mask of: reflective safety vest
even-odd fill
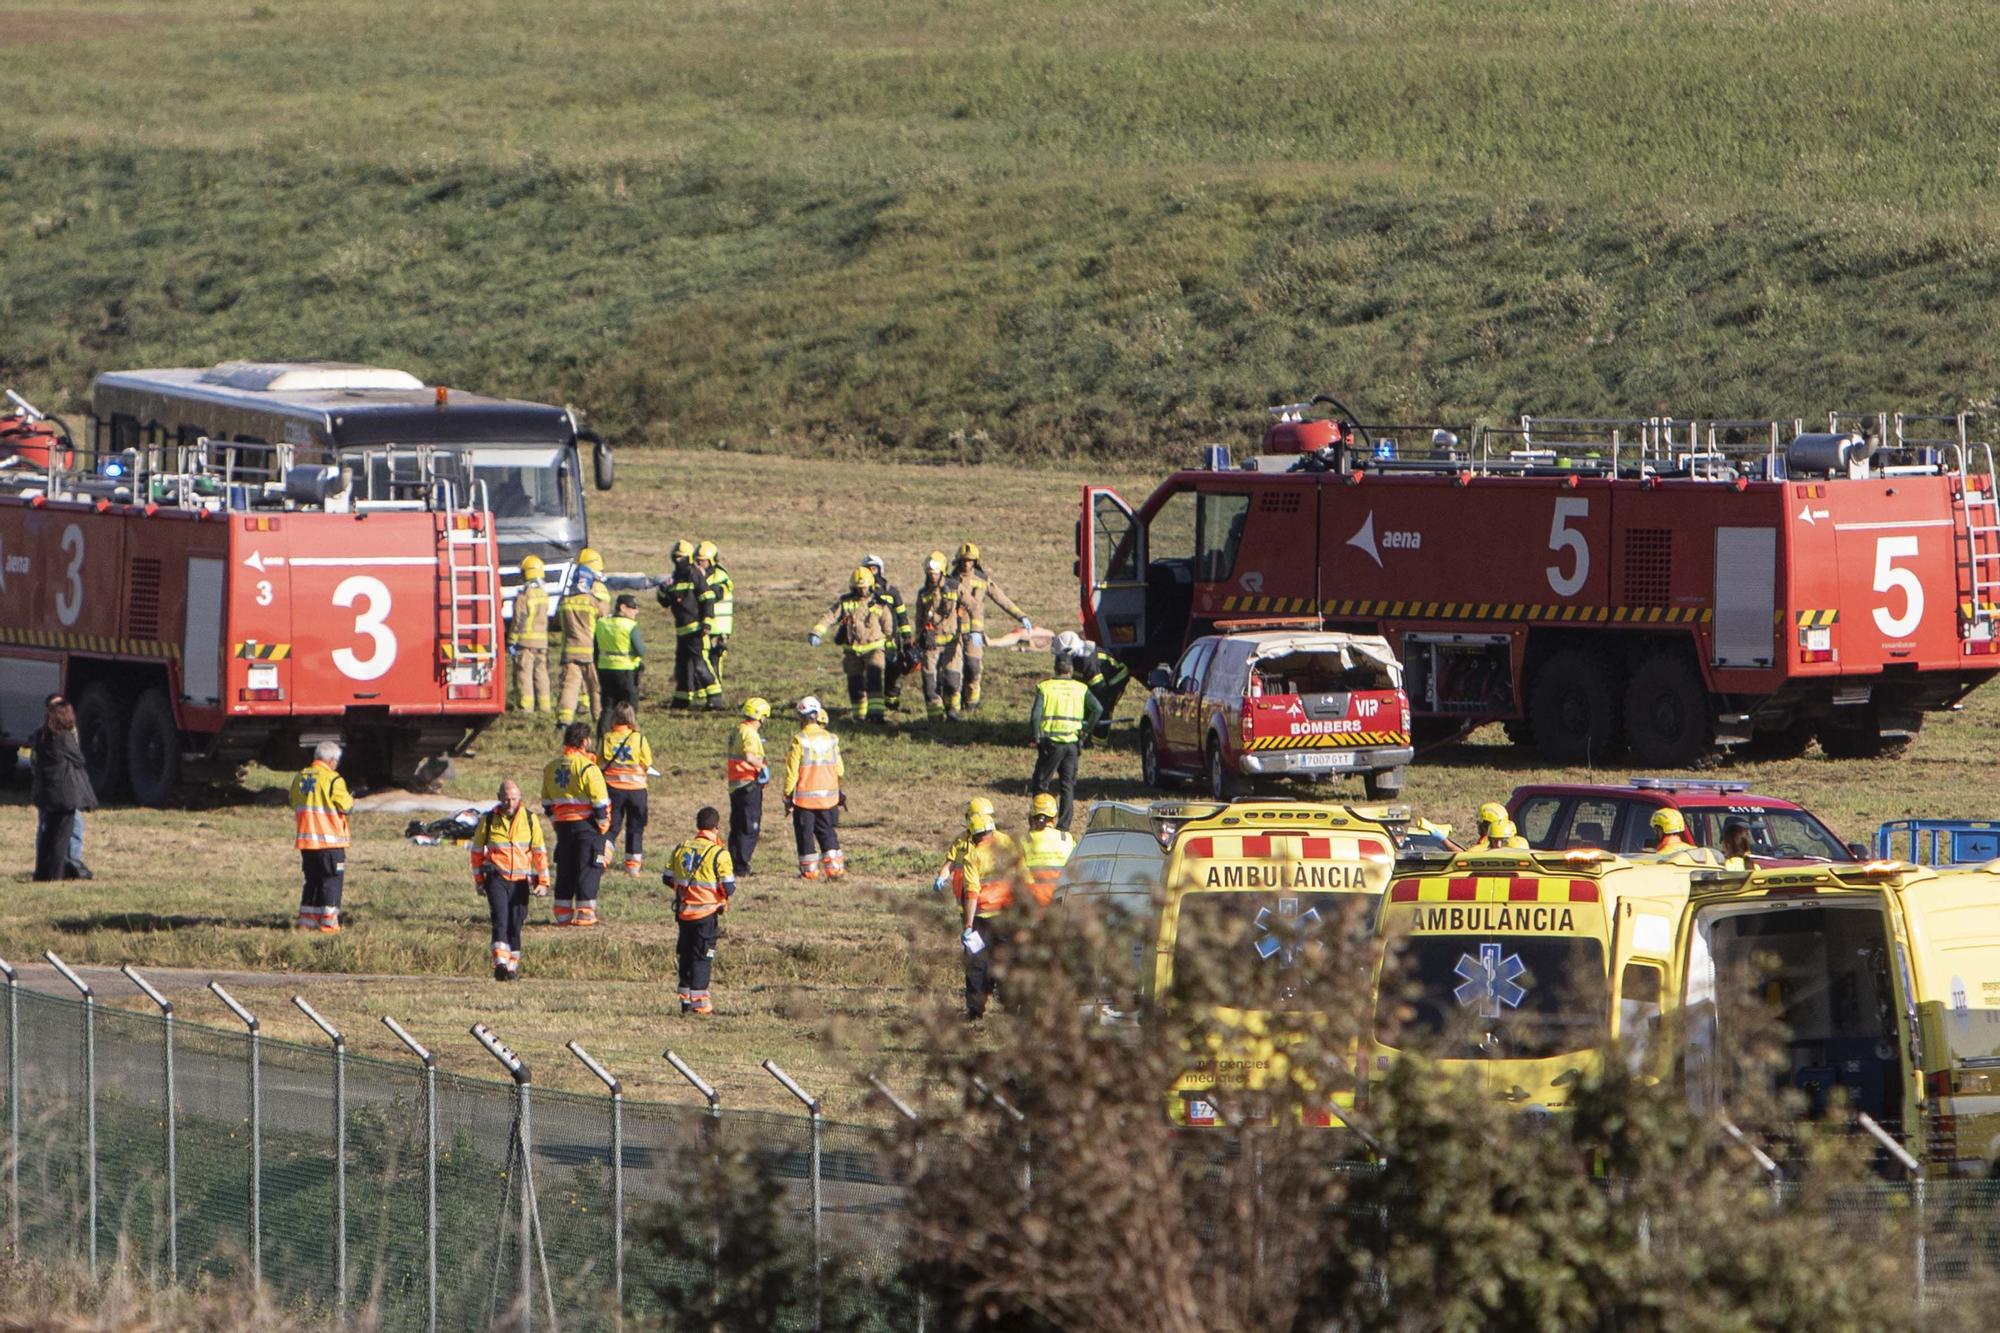
[[[1080,739],[1086,713],[1087,686],[1073,679],[1056,678],[1040,682],[1038,693],[1041,710],[1040,738],[1061,743],[1074,743]]]
[[[608,787],[623,790],[645,790],[648,784],[648,770],[653,764],[653,754],[649,742],[637,729],[620,725],[613,728],[604,737],[600,746],[603,778]]]
[[[556,825],[593,820],[601,831],[608,828],[610,815],[608,791],[603,774],[593,757],[585,750],[567,748],[545,767],[542,788],[543,810]]]
[[[1010,908],[1014,900],[1013,880],[1007,868],[1016,858],[1017,848],[1006,834],[995,831],[976,840],[969,834],[963,835],[954,842],[946,857],[954,897],[962,905],[970,894],[977,899],[976,917],[992,917]]]
[[[701,920],[725,909],[734,886],[733,862],[720,840],[708,833],[698,833],[677,846],[671,858],[677,917],[684,921]]]
[[[296,820],[295,849],[302,851],[344,848],[350,845],[348,812],[352,809],[352,797],[341,775],[330,765],[317,759],[293,778],[288,798]]]
[[[1049,827],[1030,831],[1023,840],[1021,853],[1023,865],[1028,875],[1030,890],[1037,907],[1047,907],[1052,900],[1057,881],[1075,846],[1075,838],[1059,828]]]
[[[548,643],[548,626],[550,611],[548,594],[539,581],[528,581],[518,592],[513,604],[508,640],[510,645],[527,649],[546,648]]]
[[[596,628],[600,613],[599,599],[590,591],[579,590],[564,596],[558,605],[558,621],[562,636],[562,660],[588,663],[595,661]]]
[[[636,620],[616,615],[600,618],[595,625],[594,636],[597,666],[602,670],[621,671],[636,671],[642,664]]]
[[[838,804],[843,766],[837,738],[815,721],[804,726],[794,737],[788,758],[785,792],[787,798],[800,809],[830,809]]]
[[[759,774],[765,767],[765,750],[761,727],[746,720],[739,723],[729,744],[725,767],[726,787],[733,791],[755,784]]]
[[[708,603],[706,631],[713,637],[727,636],[733,632],[733,578],[719,563],[712,565],[706,576],[704,598]]]
[[[548,871],[546,847],[540,821],[524,803],[509,819],[497,806],[482,817],[475,831],[470,847],[471,866],[475,879],[481,879],[488,870],[507,880],[546,879]]]

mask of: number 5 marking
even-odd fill
[[[386,674],[394,664],[397,648],[395,636],[386,624],[392,606],[390,591],[378,578],[358,574],[342,581],[332,593],[334,606],[351,607],[360,599],[366,607],[356,613],[354,631],[371,640],[372,652],[364,659],[348,648],[335,649],[330,656],[334,664],[345,676],[358,681],[375,680]]]
[[[64,626],[73,626],[79,618],[83,594],[80,575],[85,553],[85,539],[78,525],[72,523],[64,529],[60,542],[61,549],[71,557],[65,573],[68,585],[56,593],[56,609],[58,617]]]
[[[1558,596],[1573,597],[1584,585],[1589,574],[1590,558],[1586,538],[1582,532],[1569,526],[1570,519],[1582,521],[1588,518],[1589,502],[1588,498],[1557,498],[1549,540],[1549,550],[1559,552],[1568,549],[1574,551],[1575,561],[1572,573],[1564,576],[1558,564],[1548,565],[1545,570],[1550,585]]]
[[[1915,535],[1881,537],[1877,539],[1873,586],[1875,592],[1902,591],[1906,599],[1902,616],[1893,616],[1886,605],[1873,608],[1873,618],[1878,629],[1889,638],[1902,638],[1914,633],[1922,619],[1924,608],[1923,588],[1915,572],[1894,564],[1898,558],[1915,558],[1919,553],[1919,539]]]

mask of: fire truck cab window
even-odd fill
[[[1139,566],[1140,543],[1133,537],[1136,529],[1130,513],[1112,496],[1100,494],[1094,497],[1093,508],[1097,536],[1094,552],[1095,580],[1099,585],[1111,582],[1133,582],[1142,578]]]
[[[1203,492],[1198,501],[1196,580],[1204,582],[1224,581],[1232,577],[1249,511],[1249,496],[1244,494]]]
[[[1196,552],[1196,494],[1184,491],[1172,496],[1154,512],[1147,525],[1149,563],[1154,567],[1178,565],[1191,571]]]

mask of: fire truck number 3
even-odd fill
[[[80,575],[85,553],[85,539],[78,525],[70,524],[64,529],[60,542],[61,550],[70,557],[64,575],[66,582],[57,592],[55,608],[59,619],[64,626],[74,626],[80,615],[83,591]]]
[[[1912,535],[1882,537],[1877,539],[1873,586],[1875,592],[1900,591],[1904,596],[1903,615],[1892,615],[1887,604],[1873,609],[1873,618],[1879,630],[1888,637],[1900,639],[1912,634],[1921,622],[1924,609],[1924,594],[1922,585],[1914,571],[1896,566],[1898,558],[1915,558],[1919,553],[1918,537]]]
[[[341,581],[332,594],[333,605],[352,608],[358,600],[365,604],[355,615],[354,631],[369,639],[372,651],[364,658],[348,647],[334,650],[330,656],[338,670],[351,679],[365,681],[378,679],[390,670],[396,658],[397,640],[386,622],[393,606],[389,589],[382,581],[371,576],[356,575]]]
[[[1564,597],[1574,596],[1586,583],[1590,566],[1590,556],[1586,538],[1581,531],[1568,525],[1574,520],[1580,523],[1588,518],[1589,502],[1588,498],[1558,498],[1555,503],[1548,549],[1558,553],[1569,550],[1574,552],[1574,567],[1568,574],[1564,574],[1559,564],[1550,564],[1545,570],[1550,586],[1557,595]]]

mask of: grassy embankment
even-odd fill
[[[354,974],[358,979],[303,979],[297,988],[351,1034],[358,1051],[396,1052],[375,1018],[393,1013],[456,1068],[484,1074],[491,1066],[464,1031],[475,1018],[490,1023],[535,1062],[538,1080],[583,1089],[594,1085],[559,1047],[574,1036],[625,1077],[634,1097],[682,1095],[658,1053],[671,1042],[721,1085],[732,1105],[783,1104],[755,1061],[771,1056],[853,1112],[852,1065],[900,1065],[902,1052],[879,1049],[888,1018],[914,1004],[956,1002],[954,930],[927,886],[968,796],[994,795],[1009,826],[1021,827],[1031,755],[1021,720],[1042,656],[994,652],[992,704],[982,721],[939,733],[914,720],[867,732],[836,716],[852,770],[852,879],[841,888],[797,886],[788,832],[772,800],[770,828],[723,945],[714,1022],[687,1024],[673,1014],[672,920],[657,881],[608,880],[608,925],[594,935],[532,927],[525,946],[528,981],[502,989],[485,975],[485,923],[459,848],[414,848],[400,838],[407,814],[358,817],[346,934],[327,942],[288,935],[297,874],[279,774],[254,772],[250,791],[189,812],[105,811],[90,820],[94,883],[56,887],[25,882],[32,815],[12,793],[0,812],[8,891],[0,902],[0,955],[19,962],[52,947],[70,961]],[[755,688],[781,703],[809,691],[845,703],[835,651],[808,649],[803,634],[863,550],[878,549],[906,588],[924,551],[973,536],[988,550],[995,573],[1041,624],[1074,623],[1069,557],[1077,475],[1060,471],[762,460],[732,455],[663,453],[636,458],[600,525],[612,569],[654,568],[675,535],[713,535],[739,578],[741,632],[730,670],[732,698]],[[1835,763],[1819,757],[1731,768],[1762,790],[1805,800],[1852,838],[1906,813],[1977,816],[2000,721],[2000,697],[1987,692],[1963,716],[1936,721],[1904,760]],[[673,717],[655,709],[648,723],[660,755],[650,847],[656,863],[703,803],[720,802],[725,719]],[[1543,769],[1488,728],[1476,741],[1414,767],[1407,794],[1420,812],[1464,826],[1476,804],[1525,781],[1587,774]],[[503,775],[532,776],[551,754],[552,728],[511,715],[489,735],[451,789],[469,798],[488,795]],[[1113,747],[1086,755],[1082,787],[1086,798],[1138,794],[1130,705]],[[315,1035],[275,990],[245,993],[273,1033],[304,1041]],[[671,641],[664,613],[648,602],[641,619],[654,644]],[[195,992],[184,1017],[228,1022],[216,1003]],[[646,694],[657,706],[671,685],[654,671]],[[699,512],[669,481],[713,497]],[[781,713],[772,730],[780,745],[791,731]]]
[[[72,407],[96,368],[256,354],[380,358],[454,381],[586,404],[623,437],[793,450],[896,448],[933,457],[1019,457],[1081,449],[1139,451],[1253,429],[1261,405],[1332,387],[1369,412],[1423,419],[1537,412],[1752,414],[1962,404],[1991,396],[2000,316],[1999,97],[1987,75],[2000,43],[1986,6],[1968,3],[1444,3],[1152,5],[1105,3],[607,3],[559,8],[502,0],[450,11],[364,0],[300,7],[217,0],[120,4],[0,3],[0,49],[61,93],[15,100],[0,168],[0,378]]]

